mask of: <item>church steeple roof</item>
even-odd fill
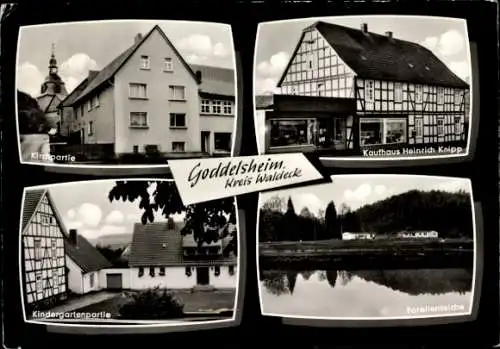
[[[52,48],[51,57],[49,61],[49,74],[57,74],[58,70],[57,61],[55,57],[55,44],[52,44]]]
[[[41,89],[41,95],[60,95],[67,96],[67,91],[65,87],[65,83],[58,74],[58,65],[57,60],[55,56],[55,44],[52,44],[51,54],[50,56],[48,70],[49,68],[49,73],[42,84]]]

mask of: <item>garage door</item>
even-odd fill
[[[107,274],[107,289],[122,289],[122,274]]]

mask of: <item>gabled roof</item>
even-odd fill
[[[182,246],[183,238],[181,231],[184,225],[183,223],[176,223],[174,229],[169,229],[167,223],[156,222],[144,225],[140,223],[136,223],[134,227],[134,232],[129,259],[129,265],[132,267],[148,267],[157,266],[170,267],[177,266],[216,265],[236,265],[237,263],[235,256],[223,257],[225,256],[215,257],[210,260],[201,260],[185,259]],[[227,239],[223,241],[223,248],[228,243]]]
[[[43,197],[46,192],[43,188],[39,190],[26,190],[23,205],[22,229],[23,232],[36,211]]]
[[[278,84],[280,87],[303,38],[307,29],[316,28],[341,58],[360,78],[407,82],[462,88],[470,86],[454,73],[437,57],[429,50],[419,44],[387,36],[363,31],[334,24],[318,21],[304,30],[293,55]]]
[[[79,102],[99,88],[105,83],[112,79],[120,69],[131,57],[137,50],[151,35],[156,30],[159,32],[174,52],[193,78],[196,80],[196,75],[163,31],[158,25],[155,25],[142,39],[135,43],[130,47],[118,56],[99,72],[92,80],[80,95],[75,99],[74,104]]]
[[[236,84],[235,73],[233,69],[192,64],[191,67],[193,71],[200,71],[201,75],[201,83],[199,89],[200,97],[208,97],[212,96],[214,97],[219,96],[234,97],[236,92]]]
[[[100,270],[106,268],[112,267],[112,263],[107,260],[104,256],[81,235],[77,235],[77,245],[73,244],[69,239],[65,239],[65,251],[67,255],[71,259],[79,266],[83,273],[86,273]]]
[[[89,82],[89,78],[87,77],[69,94],[66,97],[59,105],[58,107],[68,107],[72,105],[80,95],[83,90],[87,87]]]
[[[69,239],[69,235],[56,207],[55,206],[48,190],[44,189],[37,190],[26,190],[23,206],[22,231],[24,232],[41,202],[43,197],[46,196],[52,209],[56,220],[63,234],[66,255],[70,257],[82,270],[85,273],[113,266],[105,257],[82,236],[77,235],[77,246],[73,245]]]

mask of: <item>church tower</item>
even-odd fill
[[[48,68],[49,68],[49,73],[45,80],[42,84],[41,89],[41,95],[61,95],[65,96],[68,94],[66,89],[65,84],[58,74],[58,66],[57,61],[55,57],[55,44],[52,45],[52,50]]]

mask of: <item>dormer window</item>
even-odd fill
[[[150,60],[149,56],[143,55],[142,54],[140,61],[140,69],[145,70],[149,70],[150,68]]]

